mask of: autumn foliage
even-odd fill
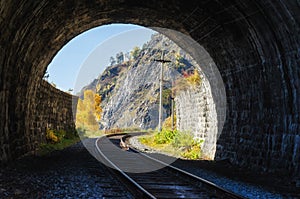
[[[180,78],[175,81],[175,86],[173,88],[173,92],[175,92],[190,89],[188,88],[195,87],[193,88],[200,86],[201,84],[201,78],[199,73],[196,69],[191,73],[183,72],[183,77]]]
[[[174,115],[173,128],[175,129],[172,129],[172,116],[170,116],[167,118],[165,120],[163,124],[163,129],[168,130],[172,130],[176,129],[176,115]]]
[[[88,90],[84,91],[84,98],[78,100],[76,118],[76,127],[78,128],[82,128],[93,131],[99,129],[99,125],[98,122],[100,121],[101,117],[102,109],[100,105],[101,103],[101,96],[95,93],[91,90]]]
[[[46,134],[46,138],[47,142],[56,143],[60,140],[59,139],[57,135],[55,135],[54,130],[48,129],[47,128]]]
[[[94,105],[95,113],[94,113],[96,120],[97,121],[99,122],[101,118],[102,109],[100,105],[101,105],[101,97],[97,94],[95,94],[94,99],[95,104]]]
[[[199,86],[201,83],[201,79],[198,71],[196,70],[195,70],[192,72],[194,73],[186,77],[187,82],[192,86]]]

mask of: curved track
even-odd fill
[[[113,135],[101,137],[96,140],[96,147],[101,156],[102,161],[108,166],[115,169],[118,177],[136,197],[149,198],[227,198],[244,198],[199,177],[182,170],[174,167],[154,158],[130,148],[127,151],[123,150],[119,147],[120,139],[124,140],[131,135],[117,134],[119,135]],[[144,172],[143,170],[145,166],[151,165],[159,167],[160,169],[154,171]]]

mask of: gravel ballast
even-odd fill
[[[273,199],[294,198],[292,199],[300,198],[300,189],[293,187],[287,189],[289,190],[284,189],[278,190],[275,186],[275,181],[279,179],[274,176],[274,180],[271,176],[258,175],[236,168],[232,165],[225,161],[216,162],[208,161],[203,161],[187,160],[177,159],[172,165],[176,167],[180,168],[200,177],[212,182],[217,185],[232,192],[236,193],[247,198],[254,199]],[[133,147],[143,152],[148,153],[157,153],[163,156],[169,154],[162,152],[158,151],[142,144],[138,140],[138,136],[134,136],[129,139],[129,144]],[[281,178],[282,182],[277,182],[277,184],[284,183],[284,179]]]
[[[29,156],[16,161],[5,167],[0,168],[0,198],[58,198],[134,198],[128,191],[105,166],[92,157],[81,142],[61,151],[57,151],[43,157],[33,156]],[[259,198],[273,199],[282,198],[300,198],[300,190],[293,187],[288,191],[275,188],[273,186],[277,185],[276,178],[270,178],[264,183],[262,177],[257,178],[257,184],[253,179],[255,175],[251,176],[251,172],[249,175],[242,170],[237,169],[226,162],[221,162],[213,163],[206,161],[196,161],[177,159],[172,165],[187,171],[212,182],[224,188],[248,198],[254,199]],[[141,144],[135,136],[129,140],[131,145],[140,150],[149,153],[156,153],[162,156],[166,155]],[[89,148],[93,148],[96,139],[87,139],[82,142]]]
[[[8,166],[0,169],[0,198],[44,198],[48,199],[59,198],[87,198],[91,199],[96,198],[134,198],[124,187],[120,182],[115,179],[108,169],[91,156],[82,143],[81,142],[77,144],[61,151],[57,151],[42,157],[26,157],[12,163]],[[95,141],[94,139],[84,140],[85,144],[92,147]]]

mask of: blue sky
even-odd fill
[[[74,89],[74,93],[78,92],[81,88],[89,83],[101,73],[109,64],[109,58],[116,55],[119,52],[129,52],[133,47],[138,46],[140,47],[149,40],[154,31],[140,26],[128,24],[113,24],[97,27],[89,30],[75,37],[60,50],[49,65],[47,70],[49,74],[48,82],[54,82],[59,89],[66,91],[70,88]]]

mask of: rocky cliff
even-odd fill
[[[161,66],[160,62],[155,61],[155,59],[161,59],[162,49],[164,54],[164,59],[172,61],[164,64],[163,115],[164,119],[170,115],[170,105],[172,81],[180,77],[184,74],[194,69],[196,65],[195,61],[172,41],[160,34],[154,34],[149,42],[144,44],[138,56],[133,60],[120,64],[108,67],[102,74],[89,85],[83,89],[91,89],[97,91],[102,97],[102,103],[103,113],[100,127],[105,129],[118,127],[122,128],[129,127],[138,127],[143,129],[156,128],[158,124],[159,96],[159,79]]]

